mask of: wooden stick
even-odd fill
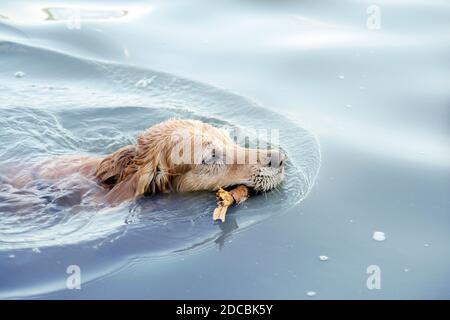
[[[229,206],[235,203],[239,204],[243,202],[248,199],[249,195],[249,191],[247,187],[243,185],[241,185],[229,191],[224,190],[223,188],[219,188],[216,194],[217,203],[218,207],[214,210],[213,215],[213,221],[220,220],[225,223],[225,216]]]

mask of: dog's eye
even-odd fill
[[[216,150],[214,149],[212,149],[212,150],[211,156],[214,160],[216,156]]]

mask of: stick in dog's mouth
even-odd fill
[[[214,210],[213,215],[213,221],[220,220],[225,223],[225,216],[229,206],[235,204],[239,204],[243,202],[248,199],[249,195],[249,191],[250,191],[248,187],[244,185],[240,185],[228,191],[220,187],[216,194],[217,203],[218,207]]]

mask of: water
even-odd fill
[[[0,210],[0,297],[30,298],[277,298],[300,299],[357,298],[450,298],[449,279],[449,151],[448,147],[450,7],[446,1],[378,2],[382,12],[381,30],[366,29],[368,1],[346,1],[332,2],[178,1],[130,2],[125,6],[115,2],[62,1],[55,5],[9,1],[0,5],[0,171],[58,154],[103,155],[133,141],[138,131],[170,117],[194,118],[244,134],[254,128],[280,128],[281,146],[289,156],[288,176],[280,192],[249,199],[241,208],[234,209],[223,226],[211,222],[214,194],[205,192],[143,199],[119,208],[98,210],[88,202],[74,204],[69,190],[53,190],[50,186],[37,183],[26,190],[14,190],[2,183]],[[67,266],[79,265],[82,272],[82,290],[66,289]],[[367,266],[378,265],[382,271],[381,290],[367,290]],[[380,242],[372,240],[374,230],[383,230],[388,240]],[[74,18],[63,6],[82,8]],[[330,258],[325,262],[317,258],[324,254]]]

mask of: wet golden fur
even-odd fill
[[[244,148],[237,145],[222,131],[210,125],[195,120],[169,120],[150,127],[139,135],[135,144],[125,146],[113,153],[102,158],[63,156],[45,161],[34,168],[33,177],[29,173],[21,175],[16,182],[23,185],[32,178],[60,179],[75,173],[94,180],[102,186],[101,201],[112,204],[117,204],[148,193],[165,192],[181,192],[201,190],[216,190],[220,187],[242,184],[264,191],[272,189],[283,179],[284,167],[282,157],[277,151],[272,151]],[[279,166],[273,166],[274,155],[278,160]],[[183,162],[174,156],[184,154]],[[229,154],[227,162],[225,161],[224,154]],[[251,159],[255,159],[255,163],[249,163]]]

